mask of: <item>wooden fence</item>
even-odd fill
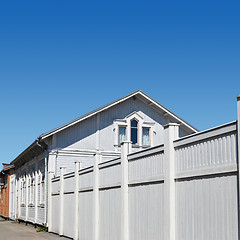
[[[61,168],[61,176],[53,179],[50,173],[48,217],[49,231],[76,239],[89,240],[154,240],[160,239],[171,240],[211,240],[215,239],[222,240],[238,240],[238,215],[239,211],[238,188],[238,168],[237,121],[183,138],[177,140],[179,126],[175,124],[168,124],[165,128],[165,136],[164,145],[157,146],[140,152],[131,153],[131,143],[125,141],[122,145],[121,157],[101,164],[101,152],[96,152],[94,166],[84,169],[80,169],[80,163],[76,163],[76,172],[65,174],[65,169]]]

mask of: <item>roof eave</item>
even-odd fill
[[[41,138],[37,138],[33,143],[20,154],[9,164],[16,166],[16,162],[17,164],[20,160],[24,160],[24,158],[27,158],[32,157],[36,155],[38,155],[44,152],[44,149],[47,149],[47,145],[45,143],[41,143]],[[40,143],[44,146],[42,146],[39,144]],[[27,156],[28,154],[32,156]]]

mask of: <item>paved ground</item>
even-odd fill
[[[27,226],[23,223],[20,224],[15,222],[3,220],[0,216],[0,240],[61,240],[69,240],[69,238],[61,237],[57,235],[51,233],[43,232],[36,232],[37,229],[35,228],[31,225],[30,224]]]

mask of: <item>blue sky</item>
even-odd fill
[[[10,162],[35,140],[39,135],[127,94],[137,89],[141,89],[169,109],[197,128],[202,130],[236,120],[236,96],[240,94],[240,1],[96,1],[26,1],[0,1],[0,108],[1,112],[0,125],[0,162]]]

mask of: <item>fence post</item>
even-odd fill
[[[64,167],[60,167],[60,205],[59,214],[60,212],[59,217],[60,215],[59,222],[59,234],[60,236],[63,235],[63,227],[64,211],[64,175],[66,171],[66,168]]]
[[[52,232],[52,178],[54,177],[54,173],[53,172],[49,172],[48,175],[49,179],[48,180],[48,232]]]
[[[129,238],[129,208],[128,203],[129,205],[128,192],[128,155],[131,151],[131,142],[129,141],[123,141],[121,147],[121,171],[122,175],[121,176],[121,240],[128,240]]]
[[[98,240],[99,238],[99,164],[101,161],[101,153],[100,151],[96,151],[94,165],[93,171],[94,177],[93,186],[94,204],[94,240]]]
[[[75,188],[74,192],[75,198],[75,225],[74,229],[75,231],[75,235],[74,240],[78,240],[79,238],[78,222],[79,216],[78,217],[79,212],[78,207],[79,209],[79,192],[78,194],[79,188],[79,176],[80,164],[79,162],[75,162],[75,176],[74,174],[75,182]]]
[[[165,168],[164,191],[164,239],[167,240],[175,240],[175,175],[174,177],[175,171],[175,167],[174,150],[173,141],[178,138],[179,134],[179,124],[174,123],[170,123],[164,126],[164,156]]]
[[[238,203],[238,216],[240,212],[240,95],[239,95],[235,98],[237,98],[237,154],[238,160],[237,158],[238,172]],[[240,229],[240,216],[238,219],[238,229]],[[238,230],[238,236],[240,240],[240,230]]]
[[[239,167],[240,159],[240,95],[236,97],[237,99],[237,139],[238,145],[237,149],[238,161],[238,165]]]

